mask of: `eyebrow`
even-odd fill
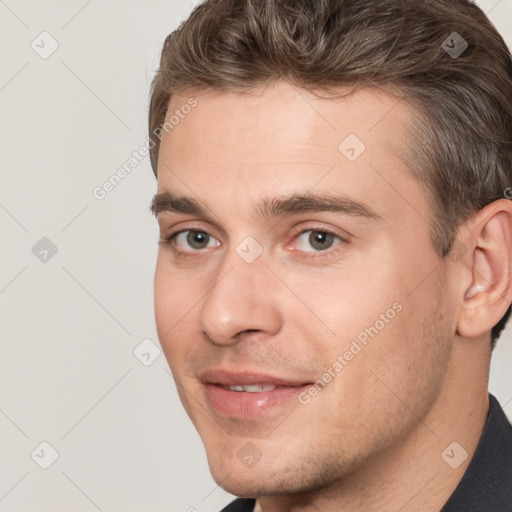
[[[312,212],[332,212],[379,221],[382,217],[365,204],[347,197],[325,194],[308,194],[293,194],[289,196],[265,199],[258,205],[257,210],[263,220]],[[164,212],[170,212],[193,215],[201,217],[208,218],[208,209],[194,198],[183,196],[177,196],[168,191],[161,191],[154,196],[150,208],[155,217]]]

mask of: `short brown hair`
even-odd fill
[[[418,115],[410,131],[411,142],[405,160],[419,181],[429,193],[433,207],[430,221],[433,247],[444,258],[452,248],[460,225],[471,215],[493,201],[502,198],[506,189],[512,185],[512,59],[505,43],[483,12],[469,0],[206,0],[165,40],[159,68],[152,84],[149,118],[149,128],[153,146],[150,153],[152,167],[156,177],[160,138],[170,98],[174,95],[188,91],[213,89],[246,92],[280,78],[311,92],[329,92],[346,85],[355,88],[376,87],[399,92],[416,110]],[[493,347],[510,314],[510,306],[505,315],[490,333]]]

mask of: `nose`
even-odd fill
[[[226,257],[215,277],[215,281],[206,297],[199,314],[199,322],[202,330],[215,345],[230,345],[235,344],[242,338],[242,334],[248,332],[257,332],[265,338],[275,334],[281,329],[282,323],[275,278],[266,265],[262,256],[254,263],[247,263],[234,252]]]

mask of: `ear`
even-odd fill
[[[512,201],[501,199],[488,205],[474,215],[466,225],[468,235],[463,240],[468,250],[465,259],[471,270],[469,278],[465,275],[463,285],[463,302],[457,326],[457,333],[464,337],[475,338],[490,331],[496,325],[506,312],[512,300]]]

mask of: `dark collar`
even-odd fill
[[[478,445],[473,457],[462,479],[449,499],[443,507],[442,512],[512,512],[512,427],[499,403],[493,395],[489,394],[490,405],[486,423]]]

